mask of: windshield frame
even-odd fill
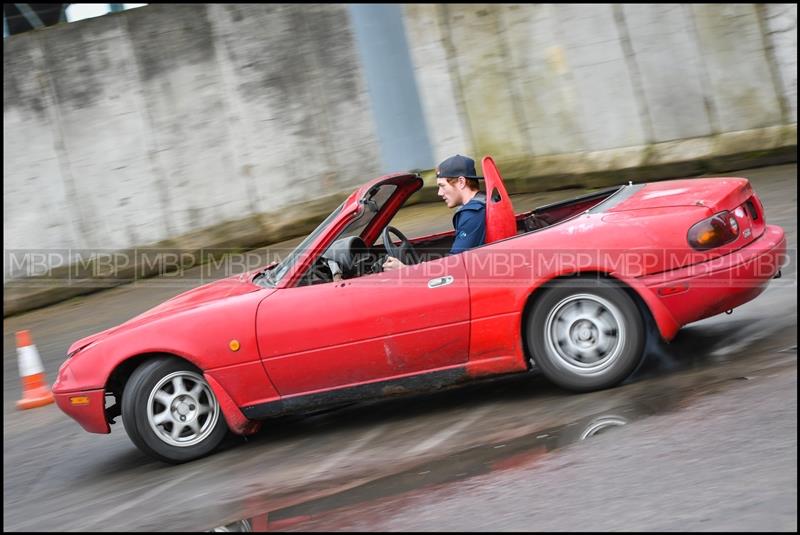
[[[303,251],[309,248],[324,231],[341,213],[347,203],[346,199],[330,214],[288,255],[273,268],[267,271],[265,270],[260,271],[253,280],[254,283],[270,287],[277,287],[286,275],[290,272],[292,267],[297,263]]]
[[[286,288],[295,286],[305,271],[316,257],[322,254],[331,243],[348,227],[363,216],[365,211],[371,210],[367,197],[373,191],[383,185],[392,184],[397,187],[362,231],[362,234],[370,235],[387,223],[398,207],[413,193],[422,187],[423,181],[419,175],[410,173],[394,173],[371,180],[356,190],[286,257],[272,269],[266,268],[260,271],[251,281],[257,285],[274,288]]]

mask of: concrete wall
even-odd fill
[[[116,248],[151,244],[198,229],[260,213],[273,212],[328,192],[350,188],[378,174],[378,146],[361,68],[345,5],[157,5],[11,37],[4,42],[4,248]]]
[[[181,237],[205,229],[246,245],[267,242],[270,225],[277,220],[292,226],[297,218],[320,218],[330,206],[323,203],[314,212],[297,204],[346,191],[381,172],[380,142],[359,47],[346,5],[156,5],[19,35],[4,40],[4,249],[117,249],[171,242],[182,246]],[[408,4],[402,10],[416,83],[431,151],[436,162],[454,153],[493,154],[507,179],[516,180],[516,189],[537,190],[579,181],[584,174],[632,169],[644,178],[648,167],[790,148],[796,157],[796,4],[550,4],[500,5]],[[194,243],[209,246],[209,234],[200,233]],[[687,166],[683,173],[713,169]]]
[[[437,161],[455,152],[494,155],[504,171],[530,176],[560,172],[571,161],[585,172],[717,155],[749,146],[755,150],[796,143],[796,4],[603,4],[451,5],[419,4],[405,6],[406,19],[425,115],[439,117],[429,125]]]
[[[770,64],[771,69],[780,89],[780,101],[784,121],[796,123],[797,115],[797,30],[796,22],[797,16],[797,4],[758,4],[756,8],[760,16],[761,30],[765,37],[765,47],[772,60]]]

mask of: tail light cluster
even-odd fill
[[[728,211],[722,211],[712,216],[693,225],[689,230],[687,238],[690,245],[696,250],[703,251],[715,248],[729,243],[735,240],[739,234],[739,226],[734,215]]]
[[[754,201],[751,199],[745,202],[745,206],[746,210],[752,221],[758,221],[759,219],[758,212],[754,205]]]

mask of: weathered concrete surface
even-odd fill
[[[649,147],[654,144],[783,126],[795,125],[786,145],[796,143],[796,5],[713,4],[703,5],[566,5],[532,4],[524,5],[405,5],[406,21],[425,114],[441,123],[430,127],[437,160],[457,151],[493,155],[500,164],[548,155],[570,155],[609,150],[621,151],[618,159],[628,166],[635,164],[624,156],[628,147]],[[565,161],[558,166],[563,174],[575,172]],[[680,161],[681,153],[670,153],[671,161]],[[751,150],[763,150],[762,145],[750,143]],[[442,118],[453,112],[457,116],[448,121]]]
[[[713,97],[712,104],[718,118],[717,129],[722,132],[738,131],[778,124],[781,120],[779,95],[772,79],[769,68],[770,61],[765,52],[764,39],[758,24],[755,6],[751,4],[730,4],[720,5],[699,4],[691,6],[697,31],[698,39],[710,85],[710,93]]]
[[[111,250],[152,244],[250,216],[273,213],[327,194],[338,193],[378,174],[378,147],[362,74],[345,5],[167,5],[159,4],[4,39],[4,241],[6,249],[93,248]]]
[[[762,22],[762,31],[766,36],[765,45],[774,61],[771,65],[775,67],[773,76],[778,79],[777,85],[781,88],[782,102],[784,109],[785,122],[797,122],[797,4],[759,4],[756,6]]]
[[[629,65],[635,68],[640,82],[642,103],[647,117],[648,134],[654,142],[709,136],[715,131],[707,104],[703,82],[704,68],[688,6],[664,4],[657,5],[627,4],[614,7],[618,14],[618,24],[628,32],[626,38],[631,54]]]

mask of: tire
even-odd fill
[[[199,370],[184,361],[169,357],[161,357],[142,364],[132,374],[125,386],[122,398],[122,414],[124,427],[132,442],[147,455],[169,463],[181,463],[199,458],[212,452],[227,434],[228,428],[218,402]]]
[[[526,328],[527,346],[535,364],[550,381],[565,389],[581,392],[610,388],[620,383],[632,373],[642,359],[645,342],[645,324],[637,306],[630,296],[613,281],[602,279],[571,279],[559,283],[545,290],[528,317]]]

